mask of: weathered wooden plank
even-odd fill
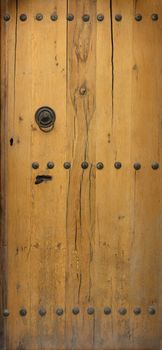
[[[133,335],[138,347],[159,348],[159,319],[161,304],[159,294],[161,283],[159,285],[159,279],[161,275],[161,227],[161,202],[160,198],[161,186],[161,169],[157,170],[153,170],[151,166],[153,162],[160,162],[161,154],[162,153],[160,132],[161,128],[160,116],[161,112],[161,101],[159,94],[161,90],[161,37],[160,32],[161,25],[160,21],[152,21],[150,16],[154,13],[161,13],[162,6],[160,1],[153,2],[155,3],[138,1],[134,9],[135,13],[142,13],[143,19],[140,23],[134,22],[133,31],[133,45],[132,49],[133,53],[132,80],[132,125],[131,138],[132,140],[131,153],[132,162],[141,162],[141,170],[134,174],[134,183],[132,187],[131,217],[132,219],[131,258],[131,265],[130,294],[132,303],[141,304],[142,314],[140,318],[135,317],[132,323]],[[148,306],[155,307],[156,313],[154,316],[148,315]]]
[[[53,180],[47,184],[43,184],[37,187],[33,186],[32,201],[32,247],[39,245],[38,249],[32,249],[31,254],[31,261],[33,266],[32,287],[35,292],[32,302],[32,315],[34,322],[33,338],[38,337],[35,347],[39,349],[42,346],[52,348],[54,343],[57,348],[62,349],[65,343],[64,330],[65,314],[60,319],[56,314],[56,308],[61,307],[65,312],[65,269],[66,247],[66,172],[63,166],[65,160],[66,142],[66,3],[48,1],[48,6],[44,8],[44,2],[41,1],[37,3],[33,2],[32,9],[33,13],[43,13],[44,17],[43,23],[34,21],[32,35],[33,35],[32,58],[35,63],[33,67],[34,71],[32,84],[33,88],[33,94],[32,115],[34,115],[36,109],[40,106],[46,105],[52,107],[56,113],[56,123],[53,131],[47,134],[43,133],[35,127],[35,123],[32,123],[33,127],[32,136],[32,161],[40,161],[40,168],[32,173],[32,183],[37,174],[52,174]],[[47,311],[46,317],[40,318],[37,313],[38,307],[45,307]],[[50,15],[54,10],[58,13],[59,20],[55,22],[50,21]],[[53,161],[55,165],[54,170],[47,170],[47,165],[48,161]]]
[[[68,45],[67,49],[68,55],[67,115],[67,158],[71,160],[72,166],[69,176],[69,181],[67,191],[67,269],[66,292],[66,310],[68,314],[66,326],[66,346],[70,348],[77,347],[75,348],[94,347],[94,329],[95,315],[87,316],[87,308],[94,303],[92,292],[92,265],[94,257],[93,250],[95,234],[95,151],[96,95],[95,83],[96,67],[96,2],[84,0],[83,2],[70,0],[68,3],[68,13],[74,13],[74,20],[68,23]],[[71,311],[74,306],[80,307],[80,314],[74,316]],[[84,22],[81,17],[85,14],[89,14],[90,18],[89,22]],[[83,161],[87,161],[89,165],[87,169],[82,169],[81,164]]]
[[[105,167],[102,170],[96,169],[96,183],[95,222],[94,253],[92,285],[92,294],[94,299],[94,303],[96,311],[94,335],[95,344],[96,348],[111,347],[113,332],[112,314],[107,315],[103,312],[105,308],[112,308],[112,287],[111,274],[112,267],[110,264],[110,246],[109,242],[110,238],[109,217],[109,210],[111,203],[108,187],[109,185],[110,165],[111,133],[111,127],[113,100],[112,102],[113,76],[113,48],[111,8],[111,2],[97,1],[97,9],[96,14],[103,14],[105,19],[101,22],[97,21],[96,41],[96,126],[95,130],[96,150],[96,164],[101,161]]]
[[[105,25],[104,35],[98,35],[98,39],[97,81],[97,111],[98,115],[96,132],[97,136],[97,159],[104,163],[104,171],[97,173],[96,184],[97,201],[96,211],[97,219],[96,242],[96,251],[97,261],[95,266],[96,276],[96,297],[98,305],[101,310],[101,320],[98,319],[98,328],[101,321],[99,339],[106,347],[115,348],[120,345],[121,348],[127,348],[130,342],[129,333],[129,283],[127,283],[130,277],[129,265],[130,251],[130,241],[129,237],[130,223],[130,188],[131,184],[130,165],[130,133],[131,97],[131,44],[132,36],[131,27],[132,19],[130,16],[132,2],[123,2],[109,1],[107,12],[108,17],[107,34]],[[103,315],[103,308],[107,306],[112,309],[112,314],[108,316]],[[128,310],[125,316],[119,315],[118,311],[122,306]],[[123,14],[123,19],[120,23],[115,20],[115,14]],[[115,162],[121,162],[121,168],[117,170],[114,166]],[[106,72],[106,76],[104,80],[104,72]],[[104,43],[106,40],[107,46]]]
[[[11,1],[6,2],[1,2],[1,10],[3,15],[8,14],[10,11],[12,18],[12,22],[5,22],[1,18],[1,79],[2,77],[1,86],[1,164],[2,186],[1,184],[2,192],[1,198],[2,200],[2,229],[1,233],[2,241],[3,258],[2,265],[3,290],[3,296],[1,312],[1,321],[3,318],[3,327],[2,332],[5,332],[2,336],[2,348],[6,348],[8,345],[8,331],[7,322],[2,315],[3,309],[7,309],[8,305],[8,291],[9,287],[8,284],[9,272],[8,263],[9,241],[7,233],[8,231],[8,209],[7,204],[8,188],[8,146],[10,143],[10,138],[8,138],[8,131],[10,128],[9,118],[8,118],[10,107],[13,115],[14,107],[14,72],[15,70],[13,57],[15,52],[15,28],[16,4]],[[9,48],[11,53],[8,57],[8,52]]]
[[[66,174],[63,168],[63,164],[65,157],[66,94],[66,24],[65,20],[66,14],[66,4],[63,5],[56,2],[55,7],[57,9],[60,20],[56,23],[50,22],[46,22],[45,27],[40,30],[39,23],[35,23],[33,30],[34,35],[33,58],[39,56],[38,61],[38,65],[35,72],[35,79],[33,83],[35,87],[34,96],[35,105],[48,105],[55,109],[56,113],[56,125],[54,131],[48,135],[48,142],[47,135],[37,132],[33,132],[33,138],[32,157],[41,161],[39,172],[52,173],[53,177],[53,181],[48,184],[44,184],[45,188],[41,187],[33,192],[33,210],[34,212],[33,229],[35,233],[35,239],[40,246],[40,251],[37,252],[36,257],[34,251],[32,260],[38,259],[39,264],[34,273],[33,288],[37,291],[33,305],[33,317],[39,304],[39,308],[44,304],[47,310],[48,314],[43,323],[40,317],[35,318],[35,333],[32,337],[38,336],[37,345],[38,349],[41,344],[51,348],[54,342],[58,348],[62,348],[64,343],[64,316],[59,320],[55,313],[56,307],[62,307],[64,310],[65,280],[65,244],[66,240],[65,229],[65,219],[66,215],[65,206],[65,188],[66,184],[65,179]],[[47,162],[53,160],[56,166],[53,171],[49,171],[45,170]],[[52,12],[54,5],[51,1],[46,11],[46,18]],[[44,4],[40,3],[39,11],[35,3],[33,11],[44,12]],[[37,214],[43,210],[43,217],[40,222]],[[48,40],[45,47],[46,36],[48,35]],[[33,146],[37,144],[37,149]],[[44,279],[40,278],[44,275]]]
[[[9,126],[6,131],[8,143],[7,150],[8,157],[7,162],[7,184],[8,256],[8,304],[11,314],[8,323],[8,348],[13,349],[24,347],[38,349],[42,346],[51,347],[54,341],[60,349],[64,341],[64,329],[62,325],[64,318],[58,323],[55,308],[60,304],[64,309],[65,275],[65,215],[66,191],[62,188],[66,186],[63,165],[65,157],[65,142],[60,144],[60,140],[65,141],[66,103],[66,4],[50,1],[45,9],[43,1],[29,2],[18,2],[15,15],[11,7],[7,8],[11,15],[11,21],[8,28],[8,36],[7,59],[10,65],[8,72],[8,97],[7,101]],[[57,118],[55,130],[47,136],[39,130],[34,120],[34,115],[37,108],[43,105],[50,105],[56,110]],[[43,184],[39,187],[35,185],[35,175],[40,172],[53,174],[53,181],[49,184]],[[50,14],[58,10],[61,19],[56,23],[51,21]],[[56,166],[56,172],[47,170],[47,163],[52,159]],[[39,307],[45,307],[48,315],[42,319],[38,313]],[[42,11],[44,18],[42,23],[35,21],[35,14]],[[36,160],[40,163],[39,172],[32,170],[31,163]],[[27,308],[27,316],[23,318],[18,314],[21,307]],[[22,13],[27,13],[28,18],[27,22],[21,22],[18,17]],[[10,138],[13,138],[13,147],[10,146]]]
[[[7,58],[8,62],[8,83],[7,100],[8,112],[6,116],[8,122],[6,131],[7,145],[6,149],[7,155],[7,185],[7,227],[6,234],[8,238],[8,253],[7,257],[8,261],[7,295],[8,307],[10,311],[10,315],[7,322],[7,348],[15,349],[25,345],[24,339],[30,332],[30,322],[29,318],[30,312],[30,267],[28,258],[28,254],[30,243],[30,196],[31,190],[30,177],[31,171],[30,144],[31,105],[31,73],[29,76],[27,71],[31,70],[31,51],[30,26],[28,21],[23,23],[19,20],[20,10],[28,13],[29,5],[26,1],[25,11],[21,8],[21,4],[15,1],[15,12],[12,11],[11,5],[7,8],[12,20],[6,23],[8,34]],[[19,312],[24,307],[27,311],[27,317],[21,317]]]
[[[10,308],[9,319],[2,320],[1,348],[6,350],[71,349],[126,349],[133,350],[160,349],[162,322],[162,284],[161,277],[162,269],[161,206],[162,200],[161,177],[162,148],[161,127],[161,92],[162,88],[161,69],[162,44],[160,15],[162,11],[161,1],[126,0],[68,1],[21,0],[1,2],[1,13],[10,13],[12,19],[5,23],[2,17],[1,71],[2,129],[2,220],[1,251],[4,252],[2,266],[4,272],[1,308]],[[41,132],[34,119],[35,111],[43,104],[52,107],[56,113],[55,130],[47,134]],[[35,185],[36,175],[53,175],[52,182]],[[27,314],[24,318],[18,314],[21,308],[27,308]],[[48,313],[42,318],[38,312],[40,308],[45,308]],[[27,21],[23,22],[19,19],[20,13],[27,13]],[[50,14],[58,12],[58,21],[51,21]],[[152,170],[152,162],[160,162],[160,169]],[[73,21],[66,21],[67,12],[75,15]],[[43,13],[43,21],[35,20],[36,13]],[[159,13],[159,20],[153,21],[150,16],[154,13]],[[66,170],[63,166],[64,161],[71,162],[71,168]],[[39,170],[31,169],[34,161],[39,162]],[[154,316],[147,313],[150,306],[156,309]],[[52,170],[47,169],[49,160],[56,164]],[[111,315],[104,314],[104,307],[111,307]],[[63,316],[56,315],[56,308],[63,308]],[[96,17],[98,13],[104,14],[104,20],[100,22]],[[134,18],[137,13],[142,14],[142,20],[137,22]],[[81,17],[86,13],[91,17],[85,23]],[[141,163],[141,169],[135,171],[133,163]],[[122,307],[126,308],[126,315],[120,315],[118,311]],[[104,166],[102,170],[96,169],[97,162],[102,162]],[[88,316],[87,307],[94,307],[94,313]],[[133,311],[137,307],[141,307],[141,314],[135,315]],[[121,22],[115,20],[115,14],[122,14]],[[82,161],[89,162],[86,170],[81,167]],[[116,161],[121,162],[120,170],[113,167]],[[80,309],[76,316],[72,311],[75,306]]]
[[[7,100],[7,88],[8,84],[7,77],[7,68],[8,70],[7,61],[6,51],[8,44],[8,38],[5,25],[3,25],[2,19],[0,23],[1,43],[1,61],[0,65],[1,91],[1,109],[0,113],[1,125],[1,170],[0,174],[1,178],[1,221],[0,244],[0,257],[1,255],[0,264],[0,308],[1,312],[0,323],[0,347],[4,348],[6,344],[6,332],[5,321],[2,315],[2,310],[6,308],[7,304],[7,281],[6,283],[7,275],[7,245],[6,228],[7,224],[6,215],[6,179],[7,181],[6,174],[6,152],[5,145],[7,144],[5,135],[6,125]],[[6,14],[7,8],[6,10],[6,5],[3,1],[0,4],[0,13]]]

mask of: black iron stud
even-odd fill
[[[65,162],[64,165],[65,170],[66,169],[70,169],[71,167],[71,163],[69,162]]]
[[[153,315],[157,312],[156,311],[154,307],[149,307],[148,309],[148,313],[151,315]]]
[[[19,315],[23,317],[27,315],[27,310],[23,308],[24,309],[20,309],[19,313],[21,314]]]
[[[104,15],[102,14],[98,14],[97,16],[97,20],[101,22],[102,21],[104,20]]]
[[[141,164],[139,163],[135,163],[134,166],[135,171],[136,170],[140,170],[141,168]]]
[[[44,308],[40,308],[39,311],[39,315],[42,317],[46,315],[46,309]]]
[[[83,161],[81,165],[81,166],[83,169],[87,169],[88,167],[88,162],[87,161]]]
[[[3,17],[4,21],[6,21],[6,22],[10,20],[10,15],[9,14],[5,14]]]
[[[136,309],[135,307],[133,311],[135,315],[137,315],[141,314],[141,308],[140,307],[136,307]]]
[[[140,21],[142,20],[142,15],[140,14],[136,14],[135,16],[135,20],[139,22]]]
[[[4,309],[3,314],[4,317],[8,317],[10,314],[10,313],[8,309]]]
[[[38,169],[39,167],[39,163],[37,162],[33,162],[32,165],[33,170],[34,169]]]
[[[95,311],[93,307],[88,307],[87,312],[89,315],[95,314],[94,313]]]
[[[151,17],[152,21],[157,21],[158,19],[158,14],[152,14]]]
[[[36,15],[36,20],[39,21],[43,20],[43,14],[39,13],[37,14]]]
[[[75,315],[79,314],[80,311],[78,307],[74,307],[72,310],[72,313]]]
[[[82,86],[79,91],[80,93],[80,95],[83,95],[81,96],[86,95],[86,91],[87,93],[86,87]]]
[[[58,308],[56,309],[56,313],[58,316],[62,316],[64,311],[63,310],[62,308]]]
[[[120,169],[122,166],[121,162],[118,162],[118,161],[114,163],[114,166],[116,169]]]
[[[56,14],[52,14],[50,18],[51,18],[52,21],[57,21],[58,17],[58,15]]]
[[[104,314],[106,315],[110,315],[112,311],[110,307],[105,307],[104,310]]]
[[[152,169],[155,170],[159,169],[159,163],[155,162],[153,162],[152,165]]]
[[[20,16],[20,20],[23,22],[27,20],[27,15],[25,14],[21,14]]]
[[[84,22],[88,22],[90,20],[90,16],[88,14],[84,14],[82,17],[82,19]]]
[[[102,162],[98,162],[96,166],[96,167],[98,170],[102,170],[104,168],[104,164]]]
[[[67,17],[68,22],[69,21],[73,21],[74,19],[74,15],[72,14],[68,14]]]
[[[122,15],[118,14],[115,15],[115,20],[119,22],[122,20]]]
[[[118,311],[120,315],[125,315],[127,312],[126,308],[122,307],[118,310]]]
[[[53,169],[54,167],[55,166],[53,162],[48,162],[47,165],[48,170],[49,169]]]

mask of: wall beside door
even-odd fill
[[[1,348],[5,350],[51,350],[72,349],[161,350],[162,328],[162,237],[161,231],[162,217],[161,211],[162,123],[162,63],[162,4],[160,0],[124,0],[69,1],[47,0],[1,1],[1,209],[2,215],[1,226]],[[49,109],[54,112],[56,119],[50,130],[40,128],[35,117],[40,107],[45,108],[44,120],[48,117]]]

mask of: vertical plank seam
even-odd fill
[[[113,128],[114,111],[114,40],[113,23],[113,13],[112,0],[110,0],[110,22],[111,38],[111,60],[112,76],[112,88],[111,92],[112,96],[112,118],[111,123]]]
[[[6,273],[6,259],[4,246],[5,236],[5,212],[6,214],[5,206],[6,208],[5,201],[5,189],[4,182],[5,178],[4,163],[4,141],[3,143],[4,131],[5,127],[4,108],[7,106],[4,102],[4,84],[6,89],[6,78],[5,76],[5,80],[2,91],[2,85],[1,86],[1,93],[0,97],[1,101],[0,100],[1,108],[0,114],[1,124],[0,128],[1,130],[1,138],[0,142],[1,148],[1,172],[0,176],[1,180],[1,186],[0,190],[1,200],[1,222],[0,243],[0,274],[1,272],[0,281],[0,293],[1,291],[0,304],[1,310],[3,310],[5,302],[6,294],[5,295]],[[5,325],[4,320],[5,319],[1,318],[0,323],[1,330],[0,341],[0,345],[4,350],[5,340]],[[0,73],[1,81],[1,85],[2,83],[2,22],[0,23],[1,43],[1,60],[0,64],[1,68]],[[4,58],[5,66],[3,62],[3,71],[6,72],[6,55],[4,55]],[[0,13],[2,17],[2,1],[0,1]],[[6,49],[6,45],[5,44],[5,49]],[[3,107],[3,111],[2,113],[2,109]],[[6,54],[6,50],[5,51]]]
[[[68,205],[70,186],[70,169],[66,176],[67,181],[66,198],[66,220],[65,224],[66,244],[66,249],[65,268],[65,283],[64,302],[65,312],[64,331],[64,339],[65,349],[67,346],[67,311],[66,313],[67,305],[67,291],[66,284],[67,276],[68,256],[68,238],[67,234],[68,230],[67,228],[68,220]],[[68,69],[68,20],[67,20],[69,4],[69,0],[66,0],[66,44],[66,136],[67,134],[67,113],[68,89],[68,76],[69,78]],[[67,156],[67,152],[66,150],[66,154]]]
[[[16,111],[15,112],[16,102],[16,78],[17,62],[17,35],[18,19],[18,10],[19,2],[20,1],[16,0],[16,10],[15,27],[15,44],[14,61],[14,121],[15,119],[15,113]],[[13,133],[14,135],[14,131],[13,129]],[[13,127],[14,129],[14,124]]]

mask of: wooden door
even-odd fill
[[[162,154],[162,0],[1,0],[1,214],[1,288],[1,350],[162,350],[162,188],[161,184]]]

